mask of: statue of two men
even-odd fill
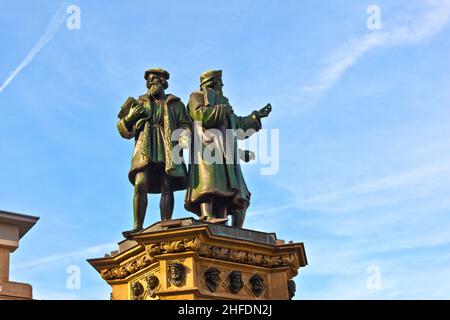
[[[254,156],[252,152],[238,149],[236,140],[247,138],[261,128],[261,118],[267,117],[271,111],[270,104],[246,117],[240,117],[235,114],[228,100],[222,93],[222,70],[214,70],[203,73],[200,78],[200,90],[191,94],[187,107],[188,113],[180,98],[165,92],[168,87],[169,73],[161,68],[146,70],[144,76],[148,91],[137,99],[129,98],[123,105],[119,114],[118,131],[123,138],[136,140],[128,178],[134,186],[133,210],[134,214],[134,228],[123,233],[125,237],[142,230],[147,206],[147,194],[161,194],[160,203],[161,220],[171,220],[174,206],[174,191],[187,189],[184,208],[196,214],[203,220],[215,223],[225,223],[228,215],[232,215],[232,226],[242,227],[247,209],[250,203],[250,193],[244,181],[239,162],[239,158],[249,162]],[[203,156],[205,148],[211,148],[211,143],[220,156],[214,161],[204,161]],[[189,175],[183,159],[183,149],[190,147]],[[239,132],[251,132],[244,135]]]

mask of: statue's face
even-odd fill
[[[222,94],[222,88],[223,86],[222,79],[218,77],[215,78],[209,81],[205,84],[204,83],[204,87],[209,88],[214,90],[218,93]]]
[[[153,74],[150,74],[147,81],[147,87],[149,90],[149,94],[155,97],[160,95],[165,92],[164,91],[163,79],[157,75]]]
[[[295,296],[296,289],[296,285],[294,281],[290,280],[288,283],[288,287],[289,295],[291,299]]]
[[[229,274],[229,288],[233,293],[237,293],[242,289],[243,285],[242,276],[240,272],[234,272],[233,270],[233,272]]]
[[[253,280],[253,289],[258,292],[262,292],[264,289],[264,282],[262,278],[255,278],[257,279]]]
[[[158,284],[158,279],[154,276],[153,276],[148,279],[148,287],[151,289],[155,289]]]
[[[134,282],[132,285],[132,293],[136,296],[141,294],[142,293],[141,291],[141,287],[139,283],[138,282]]]
[[[257,287],[263,287],[264,283],[263,285],[263,281],[262,279],[258,279],[254,282],[254,286]]]
[[[206,280],[211,283],[216,284],[220,281],[220,278],[218,273],[217,272],[213,272],[208,274]]]
[[[242,276],[239,274],[234,275],[231,279],[231,283],[233,287],[238,288],[242,287]]]
[[[172,279],[177,280],[181,280],[183,277],[183,273],[181,269],[176,267],[171,267],[170,270],[170,275]]]
[[[212,88],[218,92],[222,93],[222,89],[223,85],[222,79],[217,77],[217,78],[214,79],[214,88]]]

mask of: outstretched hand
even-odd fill
[[[268,117],[268,116],[271,112],[272,111],[272,107],[270,103],[267,104],[267,105],[258,111],[256,112],[259,119],[260,118]]]

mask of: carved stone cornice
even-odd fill
[[[112,288],[114,299],[126,300],[144,297],[146,299],[278,299],[288,299],[292,292],[288,293],[288,281],[298,274],[298,270],[308,264],[303,243],[287,243],[276,238],[276,234],[207,223],[189,218],[157,223],[137,233],[131,235],[131,238],[120,242],[118,251],[114,251],[101,258],[87,260],[101,275]],[[228,278],[232,271],[241,272],[244,288],[237,293],[230,292]],[[170,280],[177,275],[171,267],[174,263],[181,263],[186,269],[185,278],[180,286]],[[152,275],[159,279],[158,291],[151,294],[147,278]],[[207,279],[207,271],[215,268],[220,275]],[[216,281],[216,287],[207,286],[208,279]],[[144,296],[139,288],[137,281],[144,287]],[[255,275],[260,275],[261,279],[255,278]]]
[[[190,251],[197,252],[199,256],[219,260],[241,263],[270,268],[285,267],[289,267],[292,273],[296,276],[299,265],[294,254],[270,255],[258,254],[243,250],[239,250],[211,245],[205,243],[197,237],[180,240],[170,241],[165,241],[149,244],[145,246],[145,252],[121,266],[117,267],[104,269],[100,273],[103,279],[108,280],[116,280],[123,279],[148,266],[156,261],[156,256],[164,254]]]
[[[204,242],[198,237],[197,237],[174,241],[167,241],[158,243],[154,243],[146,245],[146,251],[151,258],[162,254],[179,252],[192,251],[197,252],[199,256],[219,260],[241,263],[270,268],[283,267],[289,267],[292,273],[296,275],[298,271],[299,264],[294,254],[267,255],[263,254],[258,254],[243,250],[238,250],[214,245],[210,245]]]
[[[144,253],[133,259],[127,262],[123,265],[118,267],[104,269],[100,271],[101,277],[105,280],[114,280],[123,279],[136,272],[148,266],[157,260],[155,259],[144,252]]]
[[[266,268],[289,268],[289,277],[297,275],[299,269],[307,264],[304,248],[302,243],[295,244],[291,243],[287,244],[283,242],[276,243],[272,235],[250,230],[238,230],[225,226],[211,226],[193,221],[190,225],[182,225],[161,230],[160,224],[154,225],[153,229],[133,235],[135,245],[111,257],[92,259],[88,261],[98,270],[104,280],[111,281],[123,280],[164,258],[164,255],[179,253],[196,253],[199,257],[244,264]],[[184,218],[183,223],[192,221]]]

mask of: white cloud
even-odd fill
[[[379,31],[373,32],[358,39],[352,40],[344,44],[339,48],[334,51],[335,53],[328,57],[329,62],[323,69],[319,71],[318,76],[312,84],[301,87],[299,96],[301,100],[306,98],[319,96],[333,86],[345,73],[350,68],[369,50],[379,46],[401,46],[417,44],[438,33],[447,26],[450,20],[450,0],[429,0],[422,3],[418,11],[413,13],[404,13],[393,21],[389,21],[384,24],[386,31]]]

